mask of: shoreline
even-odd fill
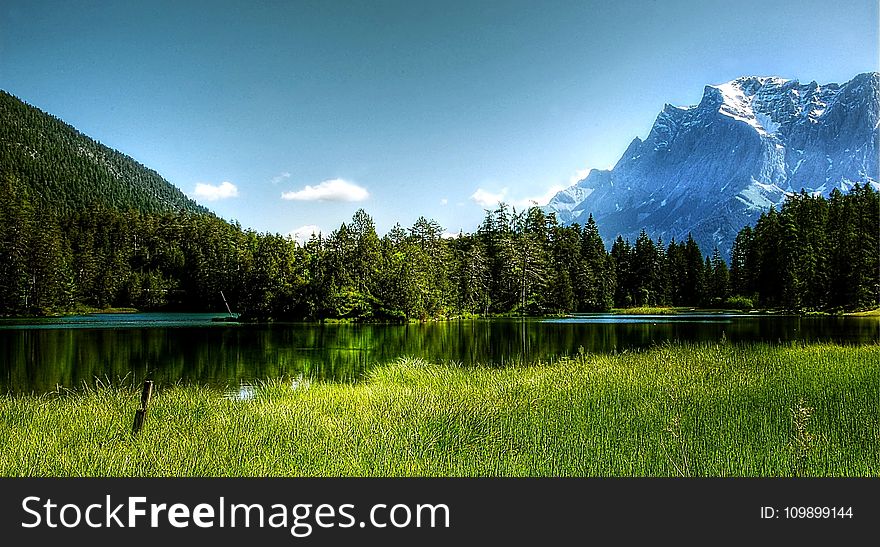
[[[306,319],[293,320],[283,319],[255,319],[239,317],[227,318],[225,312],[195,311],[176,310],[172,311],[154,310],[141,310],[133,308],[116,308],[76,310],[40,315],[16,316],[0,316],[0,321],[22,321],[81,316],[102,315],[121,315],[145,313],[167,314],[214,313],[218,315],[217,322],[266,323],[344,324],[385,324],[392,325],[491,319],[525,319],[572,317],[589,314],[664,316],[673,315],[701,314],[769,316],[806,317],[816,316],[827,317],[880,317],[880,307],[870,309],[845,312],[811,311],[796,311],[777,309],[750,309],[683,307],[633,307],[629,308],[612,308],[608,311],[552,313],[537,315],[498,314],[480,315],[473,314],[460,316],[402,320],[369,320],[344,318]]]

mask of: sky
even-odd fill
[[[744,75],[770,75],[822,83],[847,81],[859,73],[878,70],[878,0],[769,0],[463,1],[185,1],[119,2],[4,0],[0,6],[0,87],[151,168],[218,215],[258,231],[305,235],[316,229],[328,234],[361,207],[374,218],[380,236],[398,222],[408,228],[420,215],[437,220],[449,233],[470,232],[500,199],[521,209],[533,202],[544,204],[552,194],[584,177],[590,168],[612,168],[634,136],[644,138],[664,104],[698,104],[705,85],[722,83]]]

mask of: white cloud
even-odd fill
[[[532,207],[534,205],[545,205],[560,191],[565,189],[566,187],[562,185],[552,185],[542,195],[526,198],[519,200],[512,200],[511,204],[519,209]]]
[[[590,168],[578,169],[570,178],[569,181],[569,185],[573,185],[582,180],[589,174]]]
[[[526,209],[535,205],[546,205],[554,195],[566,187],[558,184],[550,187],[541,195],[522,198],[516,198],[508,195],[508,188],[504,188],[499,192],[495,193],[487,191],[481,188],[471,195],[471,200],[484,208],[494,208],[502,201],[514,207],[518,210]]]
[[[470,197],[470,199],[479,205],[484,208],[492,208],[497,206],[500,202],[505,200],[508,190],[507,188],[503,188],[499,193],[493,193],[480,188],[479,187]]]
[[[323,181],[315,186],[306,185],[302,190],[281,193],[281,198],[287,200],[310,201],[337,201],[354,202],[367,200],[369,196],[368,191],[364,188],[342,179],[332,179]]]
[[[440,205],[444,206],[448,204],[448,199],[446,198],[442,198],[440,201]]]
[[[209,201],[213,201],[230,198],[238,196],[238,188],[229,181],[225,181],[218,185],[213,185],[205,183],[197,183],[193,196]]]
[[[304,225],[288,233],[288,236],[301,244],[303,244],[309,240],[313,234],[321,233],[320,227],[316,225]]]
[[[282,181],[291,177],[291,173],[289,172],[282,172],[271,179],[272,184],[276,184]]]

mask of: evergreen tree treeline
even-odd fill
[[[117,210],[98,203],[84,212],[56,211],[33,203],[28,187],[11,172],[0,177],[0,315],[42,314],[74,309],[78,306],[225,311],[221,290],[234,309],[251,318],[320,320],[330,318],[401,320],[504,313],[533,314],[602,311],[615,306],[759,306],[796,310],[813,309],[850,310],[877,306],[880,299],[880,236],[880,197],[868,186],[858,186],[846,195],[836,191],[827,199],[800,194],[791,197],[778,212],[772,209],[736,236],[729,268],[717,250],[705,257],[692,238],[666,245],[642,232],[633,244],[619,237],[607,252],[592,217],[585,225],[563,226],[536,206],[520,212],[503,204],[488,213],[476,232],[446,239],[438,223],[421,217],[409,229],[397,225],[380,238],[370,217],[362,210],[327,236],[316,235],[303,244],[277,234],[260,234],[206,214]]]
[[[746,227],[738,233],[731,252],[731,288],[737,294],[749,296],[762,306],[794,310],[844,310],[874,308],[880,303],[880,194],[867,185],[856,185],[848,194],[833,190],[828,199],[809,195],[803,192],[789,197],[778,212],[773,209],[761,216],[754,227]]]

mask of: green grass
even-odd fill
[[[880,317],[880,308],[875,308],[875,309],[856,312],[848,313],[845,315],[860,316],[871,316]]]
[[[665,345],[645,352],[580,356],[551,364],[503,368],[439,366],[410,359],[375,369],[364,382],[353,384],[314,383],[294,389],[288,382],[274,381],[260,386],[253,400],[231,400],[207,388],[177,386],[156,390],[143,432],[133,439],[129,431],[139,399],[139,387],[101,386],[43,396],[0,396],[0,476],[728,476],[880,476],[880,346]]]
[[[680,310],[685,308],[663,307],[655,307],[645,306],[643,307],[619,308],[613,308],[610,313],[624,315],[670,315],[679,313]]]

